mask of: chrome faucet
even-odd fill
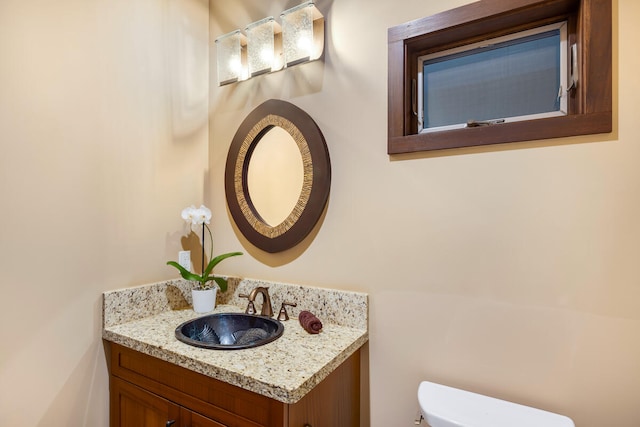
[[[248,297],[249,302],[249,306],[252,306],[258,293],[263,295],[263,301],[260,314],[263,316],[273,317],[273,313],[270,296],[268,292],[268,287],[257,287],[252,290]]]

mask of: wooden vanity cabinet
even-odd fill
[[[360,389],[360,353],[356,352],[299,401],[293,404],[287,404],[212,378],[111,342],[106,342],[110,374],[110,427],[306,427],[359,427]]]

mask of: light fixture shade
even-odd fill
[[[286,66],[290,66],[303,62],[318,59],[322,54],[324,46],[324,17],[317,9],[312,1],[308,1],[285,11],[281,14],[284,58]]]
[[[232,83],[246,79],[246,62],[244,45],[246,45],[246,39],[239,29],[218,37],[215,41],[217,48],[217,58],[218,84],[221,86],[227,84]]]
[[[247,36],[247,55],[249,76],[253,77],[259,74],[280,70],[282,67],[282,48],[281,27],[273,17],[268,17],[250,24],[244,29]]]

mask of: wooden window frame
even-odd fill
[[[612,132],[612,11],[611,0],[481,0],[474,3],[390,28],[388,32],[388,154],[395,154],[574,136]],[[497,125],[418,133],[417,121],[412,109],[412,80],[417,74],[417,58],[422,55],[555,22],[567,19],[569,26],[568,44],[578,43],[578,85],[570,94],[567,115],[563,116],[504,123]]]

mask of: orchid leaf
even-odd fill
[[[228,283],[227,279],[220,277],[214,277],[214,280],[219,287],[221,291],[222,292],[226,292],[226,291],[228,287]]]
[[[212,271],[215,266],[225,259],[234,256],[238,256],[244,254],[241,252],[229,252],[231,253],[227,253],[219,255],[212,259],[210,261],[202,275],[204,277],[208,277]]]
[[[184,279],[193,281],[202,282],[202,277],[196,274],[192,273],[176,262],[174,261],[168,261],[167,264],[172,266],[178,269],[181,275]]]

